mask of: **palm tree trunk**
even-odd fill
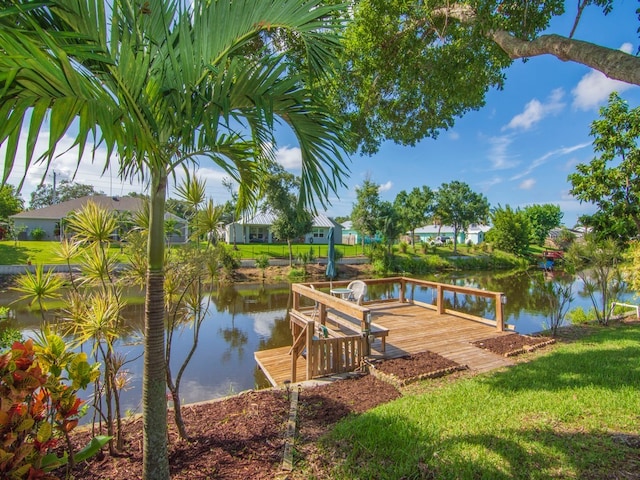
[[[167,420],[164,322],[165,318],[164,287],[164,217],[167,175],[155,168],[151,173],[151,189],[148,250],[148,262],[145,308],[144,366],[142,399],[143,415],[143,479],[148,480],[169,480],[169,474],[167,440]]]

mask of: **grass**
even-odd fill
[[[611,478],[611,472],[640,472],[637,447],[638,417],[640,402],[637,387],[640,383],[640,326],[601,327],[593,335],[569,344],[563,344],[527,363],[522,363],[502,371],[441,384],[437,389],[427,387],[427,393],[412,394],[356,417],[351,417],[338,424],[322,445],[333,466],[330,479],[419,479],[423,478],[454,479],[588,479]],[[628,434],[637,444],[635,449],[615,439]]]
[[[0,241],[0,265],[23,265],[30,261],[34,264],[38,263],[49,264],[60,264],[64,262],[55,258],[55,251],[59,242],[53,241],[21,241],[17,242],[10,241]],[[262,255],[266,255],[270,258],[288,258],[289,252],[286,244],[265,244],[253,243],[251,244],[237,244],[236,246],[241,258],[246,259],[256,258]],[[293,251],[294,258],[301,253],[307,253],[312,250],[315,258],[323,258],[327,256],[328,245],[298,244],[293,244]],[[344,257],[363,256],[362,245],[337,245],[336,249]],[[435,256],[446,257],[452,255],[452,250],[450,246],[435,248]],[[432,255],[423,255],[418,248],[418,253],[414,254],[412,252],[401,256],[405,257],[422,256],[427,258]],[[114,243],[111,248],[119,252],[120,246]],[[482,255],[481,251],[470,255]],[[175,244],[173,248],[180,247]],[[369,251],[366,246],[365,253]],[[469,255],[465,248],[465,254]],[[126,261],[123,255],[122,260]],[[429,254],[433,253],[429,249]]]
[[[0,265],[23,265],[30,261],[34,264],[38,263],[47,264],[63,264],[62,260],[57,259],[55,253],[58,243],[54,241],[20,241],[16,243],[12,241],[0,241]],[[280,244],[241,244],[237,245],[241,258],[255,258],[263,254],[273,258],[283,257],[288,258],[288,246]],[[327,257],[327,245],[295,244],[293,248],[294,256],[302,252],[307,253],[312,248],[316,257]],[[360,246],[341,245],[336,248],[341,251],[344,256],[354,256],[361,255],[362,251]],[[114,244],[110,247],[119,254],[120,245]],[[123,255],[122,261],[126,261]]]
[[[25,265],[30,261],[34,264],[62,264],[66,263],[58,258],[56,253],[59,243],[55,241],[21,241],[17,242],[11,241],[0,241],[0,265]],[[110,248],[119,255],[120,252],[120,246],[116,244],[112,244]],[[124,254],[121,257],[124,262]]]

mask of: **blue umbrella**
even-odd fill
[[[329,277],[331,283],[334,277],[336,277],[335,253],[334,238],[334,227],[330,227],[328,234],[328,248],[327,259],[326,276]]]

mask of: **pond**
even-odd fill
[[[186,404],[225,396],[249,389],[269,386],[268,382],[256,365],[253,352],[292,344],[287,311],[292,302],[289,283],[273,284],[240,284],[218,288],[211,293],[212,303],[201,330],[198,347],[184,375],[181,387],[182,402]],[[506,293],[505,322],[514,326],[517,332],[525,334],[537,332],[546,328],[547,301],[538,293],[543,272],[504,273],[443,274],[424,277],[428,280]],[[143,364],[142,359],[143,350],[138,334],[123,339],[118,346],[130,362],[126,365],[129,381],[127,388],[122,394],[122,412],[140,412],[140,402]],[[7,305],[14,309],[10,324],[22,330],[25,337],[32,336],[39,327],[41,319],[39,314],[10,304],[17,296],[7,291],[0,300],[0,306]],[[446,300],[456,308],[477,315],[491,318],[493,306],[470,297],[449,295]],[[187,328],[174,336],[172,368],[175,372],[193,342],[193,331]],[[587,310],[591,308],[590,300],[583,292],[581,281],[559,275],[553,281],[574,283],[571,309],[580,306]],[[125,315],[133,331],[141,332],[144,306],[136,302],[127,308]],[[369,288],[367,297],[371,300],[397,296],[397,285],[374,285]],[[417,300],[433,303],[433,289],[416,288],[409,294]]]

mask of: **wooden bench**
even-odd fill
[[[343,334],[350,335],[361,335],[360,327],[359,323],[357,323],[341,316],[332,313],[327,315],[327,321],[346,330]],[[381,351],[386,352],[386,338],[389,333],[388,329],[372,322],[370,323],[370,336],[381,339]],[[341,336],[341,332],[338,330],[328,329],[330,333],[328,335]]]

